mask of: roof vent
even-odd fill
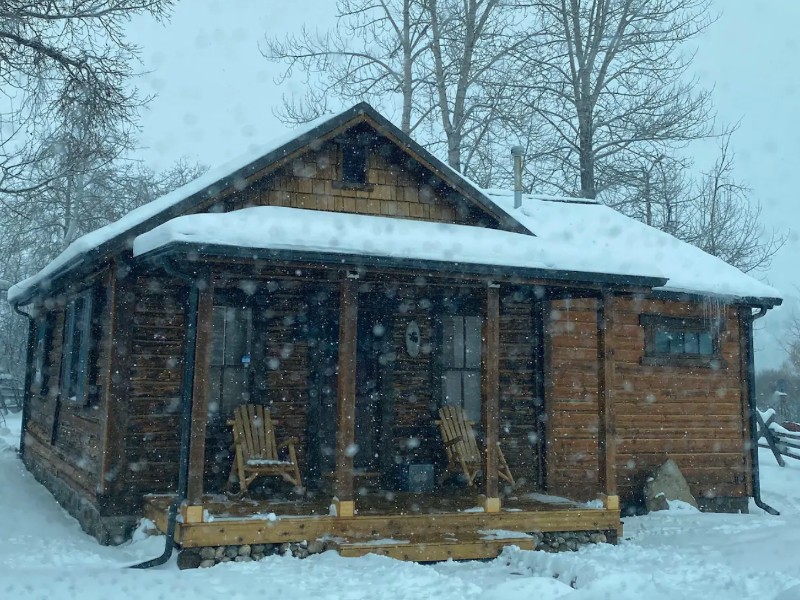
[[[524,153],[524,147],[517,145],[511,148],[511,153],[513,161],[514,183],[514,208],[520,208],[522,205],[522,169]]]

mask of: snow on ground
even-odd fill
[[[47,491],[35,482],[16,457],[20,417],[13,415],[0,422],[0,597],[17,600],[198,599],[234,600],[266,597],[284,600],[355,600],[371,598],[392,599],[571,600],[654,600],[686,598],[782,600],[800,600],[800,461],[789,461],[787,468],[780,469],[766,450],[761,454],[763,499],[783,513],[779,517],[768,516],[752,505],[750,515],[701,514],[684,507],[625,520],[625,539],[617,546],[592,546],[575,553],[550,554],[509,549],[496,561],[448,563],[425,566],[374,556],[346,560],[331,552],[301,560],[289,557],[271,557],[257,563],[229,563],[212,568],[179,572],[173,559],[165,565],[148,571],[130,570],[126,566],[162,553],[163,537],[148,538],[115,548],[100,547],[57,505]]]

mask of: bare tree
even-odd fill
[[[509,86],[507,72],[515,72],[507,63],[526,40],[523,29],[525,12],[522,0],[339,0],[336,29],[323,33],[305,31],[281,41],[268,38],[261,53],[268,59],[286,64],[285,78],[298,69],[305,73],[310,92],[299,101],[288,99],[279,114],[285,121],[300,122],[309,120],[328,110],[331,95],[343,103],[366,100],[385,110],[400,108],[400,128],[407,133],[416,132],[434,151],[441,146],[450,166],[469,175],[471,162],[483,165],[482,173],[491,166],[484,151],[491,146],[493,128],[510,114],[500,108],[509,104],[509,95],[518,93],[519,86]]]
[[[689,198],[690,210],[687,229],[681,237],[712,255],[716,256],[746,272],[768,267],[773,256],[785,244],[787,237],[774,231],[766,233],[760,222],[761,204],[751,196],[753,191],[734,177],[734,154],[730,146],[731,132],[720,137],[718,157],[711,169],[701,175]]]
[[[131,159],[117,157],[112,160],[96,161],[85,165],[80,170],[72,169],[63,176],[49,181],[35,190],[18,196],[11,202],[0,200],[0,272],[5,279],[18,280],[31,275],[50,261],[78,237],[121,218],[129,211],[173,190],[196,178],[205,171],[205,167],[183,160],[162,172],[156,172]],[[46,170],[49,162],[39,165]]]
[[[613,175],[614,185],[608,187],[598,196],[604,203],[628,215],[649,225],[673,234],[679,237],[685,227],[687,191],[691,184],[688,172],[692,163],[685,158],[664,154],[654,151],[632,155],[627,162],[610,164],[609,170]]]
[[[494,126],[513,122],[517,88],[508,84],[516,72],[513,57],[529,40],[520,30],[526,14],[515,3],[498,0],[427,0],[428,17],[430,21],[430,46],[433,69],[431,83],[441,129],[446,140],[447,163],[453,168],[468,175],[472,175],[470,167],[473,157],[479,156],[481,148],[492,147],[490,134],[497,130]]]
[[[94,155],[88,164],[85,155],[76,160],[58,153],[34,166],[42,169],[42,185],[23,194],[17,193],[11,202],[0,194],[0,278],[11,281],[18,281],[33,274],[60,253],[63,248],[79,236],[112,222],[131,210],[179,187],[203,173],[206,168],[183,160],[161,172],[156,172],[135,161],[119,157],[109,160]],[[21,381],[24,374],[25,321],[11,311],[8,303],[0,303],[0,366]],[[51,164],[62,160],[71,165],[66,173],[56,178],[46,176]]]
[[[530,88],[536,91],[537,103],[529,104],[531,127],[545,127],[551,134],[546,146],[539,151],[539,160],[554,163],[548,169],[555,176],[549,183],[559,192],[593,198],[602,190],[618,184],[614,177],[629,167],[620,167],[642,152],[642,148],[665,155],[674,146],[709,135],[712,117],[709,92],[700,90],[686,75],[693,56],[684,47],[715,19],[709,13],[709,0],[537,0],[536,48],[525,56],[528,66],[537,76],[531,77]]]
[[[70,128],[66,113],[84,112],[93,116],[90,127],[82,132],[88,144],[100,142],[109,129],[133,128],[137,110],[144,101],[130,83],[139,49],[125,39],[123,26],[133,16],[147,12],[157,18],[164,17],[172,4],[171,0],[6,0],[0,6],[0,81],[4,94],[0,109],[0,192],[7,194],[29,191],[47,182],[31,178],[31,167],[45,156],[38,144],[43,129],[56,122]]]
[[[400,127],[407,134],[415,129],[426,112],[415,105],[416,93],[425,84],[426,72],[424,55],[428,50],[429,21],[426,17],[425,0],[338,0],[336,27],[329,31],[322,32],[305,29],[298,35],[290,35],[283,41],[267,37],[261,52],[268,60],[286,63],[285,79],[298,69],[305,74],[309,94],[301,100],[288,99],[279,115],[287,122],[306,122],[328,111],[328,97],[333,96],[343,102],[370,101],[385,109],[401,107]]]

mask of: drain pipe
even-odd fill
[[[28,313],[20,309],[18,303],[12,303],[13,311],[26,318],[28,322],[25,377],[24,382],[20,435],[18,455],[20,459],[24,458],[25,436],[30,406],[31,384],[32,369],[33,367],[32,362],[35,343],[34,334],[34,317]]]
[[[516,145],[511,148],[511,153],[513,162],[514,184],[514,208],[516,209],[522,207],[522,193],[523,189],[522,184],[522,170],[524,153],[524,149],[521,145]]]
[[[164,259],[162,263],[164,270],[171,275],[190,283],[188,303],[185,327],[184,363],[181,398],[181,428],[178,488],[176,496],[169,509],[165,546],[163,553],[156,558],[131,566],[136,569],[147,569],[164,564],[170,559],[174,547],[175,533],[178,511],[187,497],[189,456],[191,437],[191,423],[193,399],[193,387],[197,333],[197,315],[199,296],[198,280],[194,276],[178,271]]]
[[[745,330],[747,334],[748,378],[748,402],[749,408],[750,446],[753,480],[753,498],[756,505],[769,514],[776,516],[781,513],[764,502],[761,497],[757,431],[758,430],[756,414],[757,406],[755,391],[755,378],[753,332],[753,322],[767,314],[767,308],[762,306],[757,314],[751,313]]]

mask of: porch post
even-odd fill
[[[191,437],[189,457],[187,493],[187,510],[195,513],[192,520],[202,521],[202,505],[205,459],[206,426],[209,394],[213,297],[213,282],[210,277],[205,285],[200,284],[198,292],[197,325],[194,378],[192,386],[193,401],[191,419]]]
[[[599,475],[598,479],[600,495],[607,509],[619,509],[619,499],[617,489],[616,460],[616,436],[615,411],[613,399],[614,381],[613,318],[613,303],[611,293],[605,292],[597,301],[596,307],[597,327],[597,351],[598,373],[597,385],[598,397],[598,417]]]
[[[483,405],[485,429],[485,449],[484,464],[485,486],[485,512],[500,512],[500,499],[498,489],[498,452],[499,430],[499,379],[500,313],[499,284],[490,283],[487,288],[483,329],[483,350],[482,354],[483,370]]]
[[[355,439],[356,347],[358,310],[357,301],[357,281],[347,278],[340,282],[340,325],[338,351],[337,406],[337,437],[334,494],[334,505],[338,517],[352,517],[355,513],[353,465],[353,449]]]

